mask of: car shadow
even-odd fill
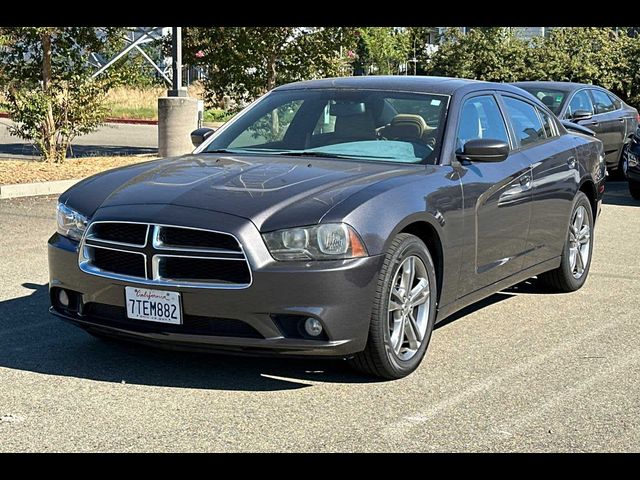
[[[603,204],[609,205],[628,206],[633,206],[640,207],[640,201],[634,199],[631,195],[628,188],[628,182],[625,180],[613,180],[607,179],[605,186],[605,193],[603,199]]]
[[[316,383],[374,383],[382,380],[355,372],[342,360],[253,357],[168,351],[131,343],[100,340],[48,313],[49,302],[48,285],[26,283],[21,286],[31,291],[28,295],[0,302],[0,367],[49,375],[83,378],[98,381],[141,385],[235,391],[269,391],[292,390],[309,387]],[[440,328],[476,311],[521,293],[541,293],[533,279],[493,295],[452,315],[435,326]]]
[[[48,285],[22,284],[32,292],[27,296],[0,302],[0,367],[34,372],[49,375],[64,376],[108,382],[183,388],[247,391],[267,391],[290,390],[310,387],[315,382],[358,383],[379,382],[377,378],[364,376],[350,369],[344,361],[231,356],[167,351],[130,343],[100,340],[48,313],[49,302]]]
[[[553,294],[558,294],[539,283],[538,278],[531,278],[513,286],[492,295],[486,298],[466,307],[451,315],[435,325],[435,329],[441,328],[477,311],[502,301],[507,300],[521,294],[529,294],[533,295],[542,294],[546,295]]]

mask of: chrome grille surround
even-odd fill
[[[242,289],[250,287],[253,281],[252,270],[240,241],[232,233],[186,226],[140,222],[122,221],[97,221],[90,223],[80,242],[78,262],[80,270],[89,274],[116,280],[158,287],[185,287],[219,289]],[[162,259],[168,257],[175,258],[196,259],[205,262],[209,260],[235,262],[243,262],[248,276],[248,281],[241,283],[233,283],[209,281],[197,281],[167,278],[160,275]],[[213,233],[230,237],[236,242],[239,248],[233,250],[210,247],[198,247],[171,245],[165,245],[160,240],[160,234],[163,228],[181,229]],[[144,263],[145,277],[133,276],[110,271],[95,265],[91,253],[91,249],[102,249],[139,255]],[[144,244],[135,244],[98,238],[94,232],[94,225],[127,224],[143,225],[147,226]]]

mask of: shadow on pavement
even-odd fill
[[[97,156],[117,156],[128,155],[151,154],[157,154],[157,148],[145,147],[119,146],[89,145],[72,145],[69,150],[66,158],[77,158]],[[0,145],[0,154],[5,155],[28,156],[39,156],[37,148],[33,145],[26,143],[6,143]]]
[[[628,182],[625,180],[613,180],[607,179],[605,186],[605,193],[603,199],[603,204],[609,205],[628,206],[635,206],[640,207],[640,201],[634,199],[631,195],[628,188]]]
[[[0,367],[52,375],[57,375],[109,382],[187,388],[245,391],[273,391],[298,389],[312,386],[309,382],[367,383],[379,380],[352,372],[343,361],[245,357],[165,351],[133,344],[99,340],[49,314],[48,285],[23,284],[32,291],[31,295],[0,302]]]
[[[64,376],[109,382],[172,387],[236,391],[267,391],[290,390],[313,386],[310,382],[351,383],[372,383],[380,380],[353,372],[344,361],[337,360],[231,356],[167,351],[130,343],[96,339],[81,329],[66,323],[48,313],[49,302],[48,285],[22,284],[33,292],[29,295],[0,302],[0,367],[58,376]],[[480,309],[523,293],[541,293],[533,279],[493,295],[454,314],[435,327],[440,328]]]

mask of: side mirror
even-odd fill
[[[199,146],[209,137],[217,130],[210,128],[206,127],[202,127],[191,132],[191,140],[195,148]]]
[[[462,150],[456,151],[456,155],[459,160],[477,162],[500,162],[504,160],[508,157],[510,150],[509,144],[503,140],[489,139],[476,139],[466,142]]]
[[[571,115],[570,119],[574,122],[582,120],[587,120],[591,118],[592,118],[593,114],[591,112],[584,110],[577,110]]]

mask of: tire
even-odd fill
[[[351,360],[352,365],[359,371],[386,379],[398,379],[407,376],[419,366],[426,352],[432,333],[436,315],[437,286],[434,263],[428,249],[420,239],[413,235],[402,233],[394,238],[387,252],[378,278],[366,348]],[[414,306],[404,293],[409,275],[403,276],[402,272],[410,271],[408,264],[412,264],[414,275],[409,283],[420,299],[421,304]],[[407,298],[403,304],[401,299],[403,295]],[[427,279],[426,290],[419,289],[424,287]]]
[[[632,197],[637,200],[640,200],[640,182],[631,180],[629,180],[628,185],[629,191]]]
[[[625,170],[626,154],[626,150],[628,146],[626,143],[622,148],[618,162],[616,166],[609,167],[610,178],[613,180],[623,180],[627,179]]]
[[[588,198],[583,192],[578,192],[574,201],[565,243],[561,257],[561,264],[558,268],[542,274],[537,277],[541,284],[551,290],[559,292],[572,292],[581,288],[587,279],[591,262],[593,246],[593,228],[594,224],[592,208]],[[587,237],[583,236],[584,232],[580,227],[582,233],[575,242],[572,230],[578,223],[577,216],[581,209],[583,220],[582,226],[588,225],[586,232]],[[577,246],[572,253],[572,245]],[[583,243],[585,237],[588,244]],[[574,254],[575,261],[571,262]]]

